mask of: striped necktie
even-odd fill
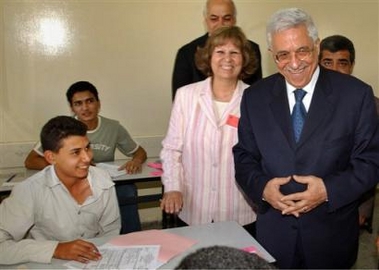
[[[292,120],[295,138],[296,142],[298,142],[301,134],[305,119],[306,114],[306,110],[302,101],[307,92],[302,89],[296,89],[294,92],[296,101],[292,112]]]

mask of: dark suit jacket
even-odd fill
[[[277,259],[279,268],[289,268],[295,256],[297,238],[303,244],[301,249],[306,259],[307,266],[311,268],[350,268],[355,261],[357,254],[359,229],[357,205],[360,195],[374,186],[379,178],[379,145],[378,122],[372,88],[355,77],[321,69],[299,143],[295,144],[284,77],[278,73],[261,80],[245,90],[241,104],[241,117],[239,123],[239,143],[233,148],[236,171],[236,180],[246,194],[258,206],[257,225],[257,239]],[[285,216],[262,200],[263,189],[268,181],[275,177],[285,177],[293,175],[312,175],[322,178],[327,190],[328,201],[298,218],[291,216]],[[305,190],[305,186],[293,181],[281,187],[283,195]]]
[[[180,48],[177,53],[174,68],[172,80],[172,98],[174,99],[175,94],[178,88],[188,84],[204,80],[207,76],[197,69],[194,58],[195,58],[195,54],[198,47],[204,47],[205,44],[208,38],[208,32],[206,34],[194,40]],[[249,41],[255,54],[258,59],[258,68],[254,74],[243,80],[247,84],[251,85],[256,81],[262,78],[261,59],[261,55],[259,45],[251,41]]]

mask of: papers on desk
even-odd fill
[[[86,264],[74,261],[71,261],[65,264],[66,267],[73,269],[156,269],[163,264],[158,263],[157,259],[160,247],[158,245],[138,246],[132,246],[124,247],[108,245],[100,246],[99,250],[102,255],[102,259],[99,261],[91,261]]]
[[[6,187],[13,187],[18,183],[16,182],[5,182],[1,184],[3,185],[1,186]]]
[[[155,161],[157,162],[151,162],[147,163],[147,167],[148,166],[155,169],[160,170],[162,170],[162,163],[159,161]]]
[[[119,176],[126,175],[126,171],[124,170],[119,170],[117,169],[121,166],[118,165],[106,163],[98,163],[97,162],[96,167],[106,170],[109,173],[112,178],[115,178]]]
[[[73,269],[157,269],[175,256],[185,251],[198,241],[174,234],[165,232],[161,230],[146,230],[118,236],[105,245],[99,247],[99,250],[102,255],[102,259],[98,262],[92,261],[87,264],[80,263],[75,261],[71,261],[65,264],[66,267]]]
[[[151,162],[147,163],[147,166],[151,168],[155,169],[155,171],[151,171],[150,174],[150,175],[155,176],[161,176],[163,174],[162,163],[159,161],[155,161],[157,162]]]
[[[190,239],[179,235],[166,232],[159,230],[145,230],[147,231],[134,232],[119,236],[111,240],[109,243],[116,246],[146,245],[159,245],[160,247],[158,258],[158,262],[164,263],[168,262],[172,258],[177,255],[183,252],[189,248],[197,242],[196,240]]]
[[[107,171],[113,179],[121,176],[126,175],[126,170],[119,170],[117,169],[121,166],[115,164],[109,163],[97,163],[96,166],[97,167]],[[149,175],[158,177],[162,175],[163,171],[162,170],[162,165],[160,161],[157,161],[153,162],[148,162],[146,165],[150,168]]]
[[[20,175],[18,178],[18,174],[16,173],[9,174],[9,173],[7,174],[0,174],[0,181],[2,182],[2,186],[5,187],[12,187],[16,185],[20,180],[19,178],[21,177],[22,180],[24,178]]]

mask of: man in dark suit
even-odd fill
[[[351,76],[328,70],[318,66],[319,41],[317,29],[309,15],[297,8],[277,11],[271,18],[267,26],[267,35],[268,45],[275,61],[279,72],[259,81],[245,91],[242,99],[238,142],[233,149],[237,181],[248,197],[252,199],[258,208],[256,225],[258,241],[275,257],[279,268],[313,268],[326,269],[330,268],[345,269],[351,268],[357,258],[359,229],[358,218],[358,201],[361,195],[376,185],[379,178],[379,139],[378,124],[372,87]],[[298,93],[302,93],[303,99],[294,100]]]
[[[337,71],[342,73],[352,75],[355,63],[355,50],[353,42],[345,36],[339,35],[333,35],[325,38],[321,41],[320,45],[319,64],[325,68]],[[376,186],[364,194],[363,194],[359,208],[359,221],[360,227],[365,229],[372,234],[372,229],[373,213],[375,201]],[[379,117],[379,99],[375,97],[376,110]]]
[[[185,45],[178,50],[176,57],[172,80],[172,98],[174,99],[177,89],[185,85],[206,79],[207,76],[197,69],[194,58],[195,58],[195,54],[198,47],[204,47],[209,35],[211,35],[215,30],[221,26],[231,26],[236,24],[236,9],[232,0],[207,0],[204,11],[204,20],[207,27],[207,33]],[[252,75],[243,80],[246,83],[250,85],[262,78],[261,59],[261,55],[259,45],[251,41],[250,43],[258,61],[258,68]]]

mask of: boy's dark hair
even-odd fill
[[[99,101],[98,92],[95,86],[89,82],[87,81],[78,81],[70,86],[67,91],[66,94],[67,100],[71,106],[72,104],[72,99],[75,93],[79,92],[90,91],[94,96],[97,101]]]
[[[62,146],[62,140],[67,138],[70,136],[86,136],[87,128],[85,124],[74,118],[67,116],[58,116],[49,120],[43,127],[41,131],[40,138],[41,143],[43,151],[50,150],[56,153]]]
[[[214,246],[210,247],[202,248],[186,256],[175,269],[278,269],[272,265],[262,258],[257,255],[253,253],[249,253],[239,249],[231,247],[223,246]]]

